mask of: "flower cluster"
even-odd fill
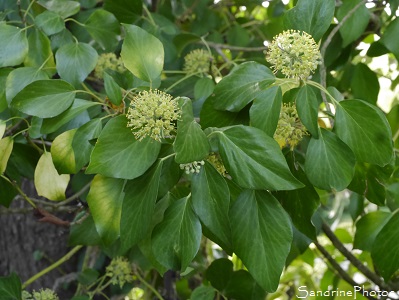
[[[183,70],[189,74],[198,73],[209,73],[210,69],[211,63],[213,59],[212,55],[208,52],[202,49],[195,49],[186,55],[184,58],[185,61]]]
[[[126,258],[122,257],[118,257],[113,259],[106,269],[106,276],[111,278],[110,280],[112,284],[119,284],[120,288],[122,288],[125,283],[128,282],[133,282],[133,271],[129,262]]]
[[[172,131],[174,131],[175,127],[174,122],[179,118],[181,113],[177,103],[171,95],[158,90],[152,90],[148,91],[142,91],[132,99],[127,114],[128,124],[127,122],[127,127],[131,127],[136,139],[141,140],[148,136],[157,141],[161,141],[161,139],[170,136]]]
[[[38,292],[34,290],[32,293],[25,291],[22,292],[22,299],[25,300],[59,300],[59,298],[55,293],[55,292],[49,289],[44,289],[46,290],[40,289]]]
[[[225,176],[227,175],[227,171],[219,155],[215,153],[212,153],[208,156],[207,161],[212,164],[217,171],[222,175]]]
[[[195,161],[190,163],[184,164],[180,164],[180,169],[185,170],[185,172],[186,174],[199,173],[201,168],[205,163],[204,161]]]
[[[121,73],[125,71],[125,68],[121,59],[117,57],[114,53],[104,53],[99,56],[94,72],[94,76],[99,79],[103,79],[103,72],[107,69],[113,70]]]
[[[301,122],[298,116],[297,111],[295,105],[288,104],[284,104],[281,111],[276,131],[275,130],[274,139],[277,141],[281,148],[285,147],[289,147],[292,149],[302,140],[303,136],[308,134],[305,127]]]
[[[321,61],[321,55],[318,47],[311,35],[302,31],[292,30],[288,30],[276,36],[270,45],[268,50],[266,59],[272,66],[275,72],[279,71],[288,78],[296,78],[304,80],[312,73],[316,70]]]

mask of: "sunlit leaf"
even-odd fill
[[[87,196],[87,200],[97,231],[105,245],[109,245],[119,237],[120,231],[120,224],[122,207],[122,203],[124,195],[123,189],[126,180],[105,177],[101,175],[96,175],[93,180],[90,186],[90,190]]]
[[[60,114],[70,106],[75,98],[75,89],[67,82],[60,80],[39,80],[29,84],[12,99],[12,106],[16,109],[28,114],[42,118],[50,118]]]
[[[125,66],[129,70],[137,77],[147,82],[151,82],[159,77],[163,68],[164,60],[164,49],[162,43],[154,36],[137,26],[124,24],[124,27],[126,34],[122,47],[121,56]]]
[[[65,174],[63,175],[59,175],[53,163],[52,156],[50,152],[46,152],[42,154],[36,167],[34,177],[34,182],[38,195],[45,197],[50,200],[59,201],[65,199],[65,192],[69,182],[70,176]]]

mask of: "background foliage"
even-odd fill
[[[362,286],[357,298],[377,298],[370,291],[384,291],[393,295],[399,291],[399,196],[396,151],[399,126],[397,98],[387,99],[397,88],[398,80],[399,36],[398,1],[335,0],[261,1],[242,1],[174,0],[170,1],[82,0],[3,0],[0,4],[0,201],[4,213],[20,213],[10,207],[14,199],[24,198],[49,226],[60,225],[70,227],[69,242],[73,249],[48,269],[53,269],[76,253],[88,257],[93,249],[101,249],[104,261],[89,266],[86,259],[78,266],[79,278],[66,289],[76,289],[74,300],[129,294],[130,299],[258,299],[289,298],[298,294],[298,287],[306,286],[309,291],[353,290],[355,286]],[[264,56],[272,38],[288,28],[310,33],[319,45],[323,60],[311,79],[298,81],[272,72]],[[175,132],[159,141],[147,137],[138,141],[127,124],[126,114],[131,102],[142,90],[163,90],[174,97],[180,112]],[[293,120],[302,124],[307,132],[299,144],[278,143],[279,118],[283,105],[296,103],[299,118]],[[17,273],[0,278],[0,299],[21,299],[23,289],[47,271],[34,275],[22,285]],[[24,178],[33,180],[40,199],[25,194],[20,185]],[[73,221],[56,218],[57,210],[66,207],[75,212]],[[205,67],[188,56],[195,49],[203,49]],[[183,169],[193,162],[198,162],[198,172],[186,174]]]

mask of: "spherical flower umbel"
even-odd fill
[[[188,73],[190,74],[197,73],[209,73],[212,59],[213,59],[211,54],[209,52],[202,49],[195,49],[189,53],[184,57],[184,61],[185,61],[183,70]]]
[[[107,267],[106,270],[106,276],[111,278],[110,280],[112,284],[119,284],[120,288],[122,288],[125,283],[128,282],[133,282],[133,271],[129,262],[126,258],[122,257],[115,257]]]
[[[308,134],[305,127],[299,119],[295,105],[288,104],[284,104],[282,108],[278,122],[277,128],[274,135],[274,139],[277,141],[281,148],[286,147],[290,147],[292,151],[292,149],[301,141],[304,136]]]
[[[184,164],[180,164],[180,169],[185,170],[185,173],[188,174],[199,173],[201,168],[205,163],[203,160],[201,161],[195,161],[190,163]]]
[[[295,78],[304,80],[313,73],[321,62],[321,55],[318,46],[311,35],[303,31],[291,30],[287,30],[273,38],[273,40],[269,47],[266,58],[271,65],[275,73],[279,71],[288,78]]]
[[[59,300],[59,298],[55,293],[55,292],[47,288],[48,289],[41,289],[38,291],[36,291],[34,290],[31,295],[29,292],[25,291],[22,292],[22,299],[25,300]]]
[[[107,69],[113,70],[118,72],[121,73],[125,71],[126,70],[122,61],[121,58],[117,58],[117,56],[113,53],[104,53],[99,56],[94,72],[94,76],[99,79],[103,79],[103,72]]]
[[[138,95],[134,96],[130,104],[127,114],[128,121],[127,126],[131,128],[135,137],[140,141],[148,136],[157,141],[161,141],[162,138],[169,137],[175,129],[174,123],[179,117],[181,113],[177,103],[172,96],[164,92],[157,90],[152,90],[148,91],[141,91]]]

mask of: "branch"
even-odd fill
[[[41,277],[59,266],[68,260],[84,246],[80,245],[75,247],[63,257],[56,262],[51,265],[33,276],[23,283],[22,288],[23,289],[24,289],[33,282]]]
[[[369,279],[376,284],[383,290],[391,291],[393,289],[388,285],[376,274],[369,269],[349,251],[341,242],[336,236],[327,224],[323,223],[322,225],[322,229],[331,242],[353,265]]]
[[[259,47],[246,47],[234,46],[226,44],[214,43],[215,42],[206,41],[207,44],[211,47],[215,49],[228,49],[234,51],[253,52],[258,52],[263,51],[268,49],[269,48],[265,46]]]
[[[352,286],[355,287],[359,287],[361,291],[359,291],[362,295],[367,294],[365,290],[348,275],[342,268],[334,259],[325,248],[316,241],[313,242],[317,248],[337,272],[340,277]],[[363,296],[371,300],[375,300],[377,299],[368,295],[367,296]]]

